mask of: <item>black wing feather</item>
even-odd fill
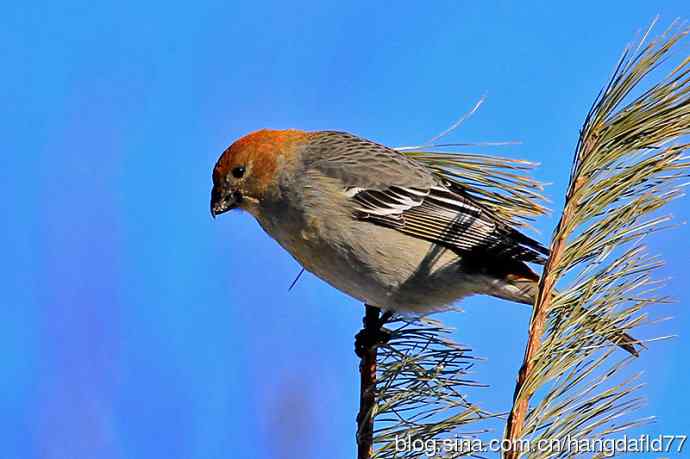
[[[525,262],[544,263],[544,256],[549,252],[540,243],[526,236],[495,217],[492,212],[460,186],[436,174],[420,163],[386,146],[347,133],[331,131],[326,132],[311,142],[308,150],[303,155],[306,167],[317,170],[323,175],[340,180],[345,194],[354,203],[354,217],[375,224],[395,229],[409,235],[435,243],[456,251],[468,260],[476,260],[477,266],[483,268],[489,263],[514,267]]]
[[[444,184],[423,190],[393,186],[383,190],[358,190],[353,197],[356,203],[355,218],[392,228],[415,237],[439,244],[466,255],[478,258],[489,257],[522,262],[544,264],[548,250],[539,243],[493,217],[489,211],[467,196],[459,193]]]

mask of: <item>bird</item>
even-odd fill
[[[448,180],[422,163],[392,148],[347,132],[261,129],[241,137],[222,152],[213,169],[210,209],[213,218],[234,209],[241,209],[252,215],[264,231],[289,253],[305,269],[339,290],[364,303],[382,309],[387,320],[394,313],[420,315],[446,310],[470,295],[487,295],[532,306],[537,294],[540,277],[529,264],[543,265],[550,251],[540,243],[527,236],[494,214],[482,200],[472,195],[460,184]],[[622,331],[611,340],[636,356],[635,340]]]

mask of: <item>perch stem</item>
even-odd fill
[[[360,359],[360,401],[359,412],[357,416],[357,433],[358,459],[370,459],[373,454],[373,423],[372,412],[376,402],[376,381],[377,359],[377,346],[373,345],[364,351]],[[379,308],[365,304],[365,316],[363,320],[363,332],[373,335],[379,332],[381,324],[379,318]]]

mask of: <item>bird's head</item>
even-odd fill
[[[222,153],[215,166],[212,175],[213,183],[210,206],[212,217],[236,208],[241,208],[251,211],[256,208],[267,194],[273,192],[277,186],[277,173],[284,163],[292,157],[299,146],[309,139],[311,133],[295,130],[272,130],[264,129],[247,135],[236,141]]]

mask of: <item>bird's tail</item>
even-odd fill
[[[503,288],[492,291],[491,295],[501,298],[530,305],[534,304],[538,291],[539,277],[535,272],[534,275],[507,276],[506,280],[506,284]],[[636,346],[645,347],[642,343],[631,336],[623,330],[616,328],[612,323],[610,328],[615,330],[609,338],[612,342],[636,357],[640,355]],[[577,310],[573,312],[578,316],[583,315],[593,315],[587,309],[577,304]],[[597,323],[607,322],[608,319],[601,317],[595,317]]]

